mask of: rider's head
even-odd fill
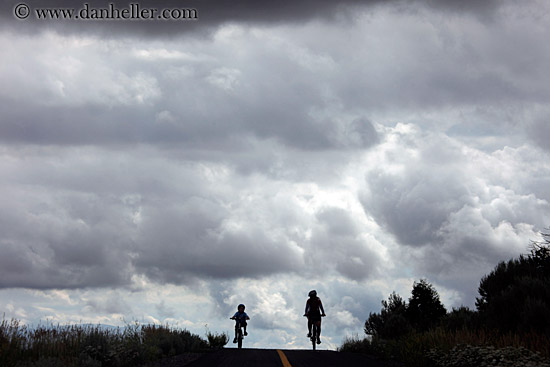
[[[238,311],[243,312],[244,312],[245,308],[245,305],[243,304],[239,304],[238,307]]]
[[[317,296],[317,294],[316,290],[311,290],[308,295],[311,298],[313,298]]]

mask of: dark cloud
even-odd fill
[[[497,0],[480,1],[472,0],[445,0],[441,1],[437,0],[416,0],[417,3],[425,3],[431,7],[454,11],[465,12],[474,12],[485,13],[493,9],[499,5],[499,1]]]
[[[536,114],[526,130],[531,139],[543,149],[550,152],[550,113],[545,111]]]
[[[89,20],[70,21],[54,20],[37,20],[33,13],[27,20],[17,20],[14,15],[14,8],[17,4],[10,1],[3,0],[1,10],[5,21],[9,22],[10,26],[25,30],[56,29],[62,31],[102,33],[108,35],[110,31],[114,29],[121,33],[129,35],[160,35],[186,33],[200,29],[217,26],[224,23],[241,22],[257,23],[274,22],[295,22],[319,17],[329,19],[334,18],[348,5],[354,4],[354,1],[339,2],[306,0],[293,2],[267,2],[261,3],[254,1],[217,2],[191,1],[139,1],[140,8],[171,9],[196,9],[198,13],[198,19],[181,21],[171,20],[125,21],[108,21],[96,22]],[[32,9],[43,7],[48,8],[67,8],[80,9],[84,5],[68,1],[53,0],[49,2],[40,4],[29,4]],[[90,8],[108,8],[109,1],[87,1]],[[130,1],[116,1],[116,7],[120,9],[129,8]],[[381,0],[365,0],[365,4],[377,3]]]
[[[242,228],[225,228],[224,221],[231,221],[227,212],[214,202],[191,197],[189,201],[179,208],[151,208],[152,214],[145,210],[144,215],[143,231],[140,236],[143,240],[138,245],[135,263],[137,270],[144,273],[156,281],[180,284],[191,280],[196,277],[221,279],[245,277],[259,277],[276,273],[285,273],[297,270],[301,263],[300,255],[290,244],[270,238],[253,222],[242,223]]]
[[[128,284],[130,279],[128,254],[126,250],[128,243],[124,236],[127,232],[127,225],[117,212],[117,208],[109,203],[98,201],[95,195],[59,194],[61,200],[52,204],[51,199],[32,192],[19,192],[4,188],[4,193],[10,193],[12,197],[4,201],[5,214],[0,216],[0,227],[2,231],[2,239],[0,243],[3,265],[0,269],[1,277],[0,286],[5,288],[14,287],[36,288],[40,289],[53,288],[77,288],[124,285]]]
[[[313,267],[317,264],[327,264],[327,268],[332,268],[349,279],[358,280],[363,280],[376,275],[380,261],[378,254],[371,249],[367,240],[361,236],[361,231],[355,223],[351,216],[351,213],[339,208],[323,208],[316,216],[319,225],[312,235],[311,242],[311,247],[307,249],[305,255],[306,263]]]
[[[390,2],[381,0],[343,1],[316,1],[310,0],[267,2],[259,2],[251,0],[214,2],[191,0],[183,2],[172,0],[155,1],[149,0],[139,2],[141,8],[170,9],[196,9],[198,13],[198,20],[176,21],[172,20],[124,21],[107,21],[95,22],[91,20],[68,21],[56,20],[37,20],[34,14],[23,20],[15,19],[14,8],[18,4],[8,0],[2,0],[0,9],[4,27],[15,27],[21,31],[34,32],[46,29],[55,29],[62,32],[93,32],[109,36],[113,30],[128,35],[160,35],[188,33],[226,23],[244,22],[251,23],[293,23],[313,19],[333,20],[352,16],[350,10],[357,7],[391,3],[402,8],[410,8],[417,5],[427,6],[446,11],[461,12],[489,13],[500,3],[496,1],[465,1],[447,0],[441,1],[421,0],[411,3],[395,0]],[[68,8],[79,9],[84,6],[68,0],[54,0],[46,2],[29,4],[32,10],[38,8]],[[86,1],[90,8],[107,8],[111,1],[101,0]],[[114,4],[120,9],[129,8],[130,1],[118,1]]]
[[[59,248],[53,255],[47,247],[37,250],[33,247],[22,247],[21,242],[17,245],[7,242],[1,242],[0,247],[2,254],[2,264],[0,288],[62,289],[71,289],[93,287],[100,287],[123,286],[129,284],[129,280],[123,272],[126,266],[120,259],[107,260],[99,262],[94,262],[85,257],[87,253],[97,251],[97,245],[91,249],[87,248],[73,250],[69,248]],[[113,251],[109,256],[117,256]],[[62,242],[57,244],[63,246]]]
[[[276,274],[315,273],[316,269],[309,262],[325,263],[328,272],[359,280],[374,276],[379,266],[379,259],[368,238],[364,237],[355,219],[343,209],[326,208],[318,213],[312,240],[305,238],[304,234],[308,229],[309,217],[297,203],[290,185],[274,185],[264,177],[258,185],[248,182],[251,176],[241,176],[222,165],[217,168],[197,162],[167,160],[151,149],[135,150],[132,155],[81,148],[55,148],[67,150],[62,160],[51,148],[38,148],[35,152],[27,151],[25,161],[14,157],[17,172],[3,190],[11,199],[5,203],[5,214],[0,219],[3,238],[0,249],[9,263],[2,267],[2,287],[53,288],[78,288],[112,286],[130,286],[133,275],[144,275],[158,283],[189,284],[201,279],[260,278]],[[276,193],[274,197],[258,192],[259,188]],[[32,184],[33,189],[20,189]],[[242,185],[242,190],[233,190]]]
[[[366,179],[370,188],[369,195],[364,197],[362,201],[365,211],[375,216],[378,222],[397,237],[400,243],[412,246],[423,246],[437,241],[439,228],[448,218],[449,214],[459,209],[470,201],[467,185],[467,172],[459,162],[463,159],[458,150],[450,140],[442,136],[423,136],[422,145],[417,145],[417,139],[408,140],[408,132],[394,136],[400,141],[387,152],[388,165],[398,165],[398,169],[390,169],[382,165],[368,173]]]
[[[120,293],[122,293],[115,290],[111,290],[106,292],[104,299],[100,299],[94,298],[86,300],[83,310],[87,313],[112,314],[132,314],[132,306],[126,302]]]
[[[0,126],[0,132],[3,142],[9,144],[29,143],[40,144],[73,145],[128,143],[138,143],[148,139],[153,139],[157,136],[163,134],[162,127],[152,134],[148,135],[147,121],[155,121],[150,111],[145,111],[134,108],[121,108],[107,109],[103,107],[89,108],[61,106],[38,106],[33,102],[29,101],[15,105],[11,104],[7,101],[3,101],[6,113]]]
[[[335,67],[330,57],[305,48],[287,45],[294,48],[290,55],[279,54],[287,46],[283,43],[273,47],[263,47],[264,37],[270,39],[269,34],[249,39],[238,37],[236,46],[257,62],[251,64],[233,54],[232,45],[219,40],[220,55],[202,54],[203,44],[195,53],[187,53],[180,44],[155,48],[140,44],[121,42],[119,50],[101,47],[95,39],[82,46],[72,45],[69,49],[53,46],[65,54],[60,60],[53,48],[36,45],[43,61],[27,60],[19,47],[12,45],[15,60],[34,70],[14,77],[12,73],[2,75],[9,90],[0,97],[0,105],[5,112],[0,127],[0,140],[8,144],[106,145],[129,144],[178,145],[179,149],[228,152],[242,150],[251,138],[263,140],[275,139],[277,143],[303,150],[320,151],[330,149],[365,149],[377,143],[377,134],[370,120],[364,117],[335,118],[333,113],[327,115],[324,110],[330,108],[325,95],[326,90],[315,74],[327,70],[333,74]],[[50,41],[57,42],[59,38],[52,36]],[[257,50],[248,43],[258,44]]]
[[[239,203],[240,192],[219,192],[218,184],[233,186],[230,182],[217,181],[212,187],[215,169],[199,163],[183,162],[172,165],[163,159],[152,158],[150,149],[137,161],[125,154],[101,153],[92,149],[58,159],[52,155],[39,158],[29,153],[27,162],[18,166],[10,184],[4,182],[3,192],[10,198],[4,201],[4,210],[0,216],[0,228],[3,234],[0,249],[6,262],[1,269],[3,287],[54,288],[78,288],[108,286],[127,286],[134,274],[145,274],[157,282],[182,284],[197,278],[219,278],[258,277],[297,270],[302,264],[299,250],[285,233],[265,225],[267,216],[278,213],[282,227],[294,214],[287,216],[284,207],[262,200],[250,208]],[[219,173],[223,177],[228,168],[220,166]],[[274,213],[264,212],[269,205],[273,206]],[[234,207],[238,212],[227,210],[228,206]],[[226,178],[238,181],[239,176]]]
[[[159,304],[155,305],[156,310],[159,315],[165,318],[168,317],[174,317],[175,315],[175,310],[170,307],[166,305],[164,300],[161,300],[161,302]]]

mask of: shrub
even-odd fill
[[[534,330],[550,335],[550,294],[550,234],[542,234],[546,242],[542,243],[533,242],[530,254],[498,264],[492,272],[482,278],[479,287],[480,296],[476,300],[476,305],[485,325],[490,328],[497,328],[503,331],[524,331]]]
[[[366,334],[383,338],[397,338],[411,331],[411,327],[409,322],[406,318],[406,314],[407,306],[404,300],[397,294],[394,292],[389,296],[388,301],[382,300],[382,309],[380,313],[370,313],[368,318],[364,326],[364,330]]]
[[[224,347],[229,341],[229,335],[226,333],[214,334],[209,331],[207,333],[207,338],[209,346],[212,349],[220,349]]]
[[[451,331],[456,331],[468,328],[473,329],[478,329],[480,325],[479,326],[478,315],[476,311],[470,310],[468,307],[462,306],[458,308],[453,308],[442,320],[442,325],[444,329]]]
[[[357,335],[356,337],[346,337],[343,342],[342,346],[337,350],[340,352],[364,353],[371,353],[370,342],[367,338],[360,339]]]
[[[148,325],[141,326],[137,324],[128,326],[124,329],[106,329],[99,326],[80,325],[56,326],[51,325],[41,326],[33,329],[20,325],[17,320],[3,321],[0,325],[0,365],[8,367],[14,366],[23,367],[56,367],[60,366],[99,367],[120,367],[133,366],[186,352],[201,352],[209,349],[209,344],[197,335],[192,334],[186,330],[173,329],[168,326]]]

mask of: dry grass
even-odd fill
[[[209,346],[207,342],[198,336],[184,330],[172,328],[168,326],[133,324],[121,329],[107,329],[100,326],[80,325],[55,326],[51,325],[32,328],[22,325],[16,320],[2,320],[0,327],[0,366],[7,366],[35,367],[44,366],[111,366],[115,367],[134,366],[187,352],[194,352],[207,350]]]

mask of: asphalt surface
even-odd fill
[[[281,367],[337,367],[387,367],[388,365],[370,356],[352,353],[343,353],[331,351],[291,350],[283,350],[279,352],[273,349],[221,349],[223,350],[208,354],[189,364],[185,367]],[[283,361],[285,356],[287,361]]]

